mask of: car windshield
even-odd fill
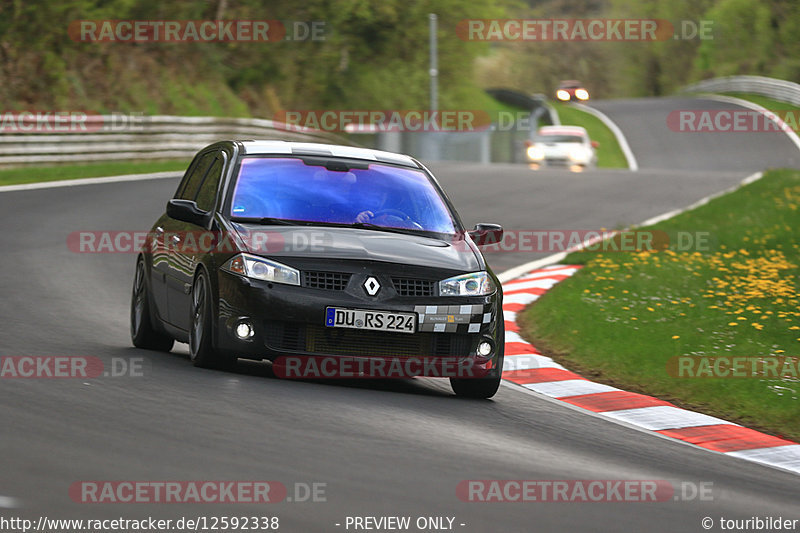
[[[336,167],[344,170],[332,170],[316,164],[309,164],[297,158],[249,157],[242,160],[231,203],[230,215],[235,219],[261,219],[286,220],[324,224],[352,224],[379,228],[393,228],[451,234],[455,233],[455,224],[445,203],[426,175],[421,171],[377,163],[359,164],[359,168]]]
[[[537,137],[537,142],[546,143],[581,143],[584,139],[578,135],[542,135]]]

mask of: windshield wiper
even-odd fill
[[[270,217],[231,217],[230,220],[234,222],[258,224],[263,225],[309,226],[332,227],[351,227],[355,228],[411,235],[418,235],[431,232],[422,229],[389,227],[366,222],[342,223],[334,222],[293,220]]]
[[[234,222],[254,223],[264,225],[288,225],[288,226],[305,225],[300,221],[296,221],[271,217],[231,217],[230,220]]]
[[[383,226],[367,222],[355,222],[350,224],[346,224],[347,227],[352,227],[362,229],[366,229],[405,234],[418,235],[422,232],[426,232],[427,230],[411,228],[400,228]]]

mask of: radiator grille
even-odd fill
[[[331,272],[319,271],[303,271],[303,286],[310,288],[338,291],[344,291],[351,277],[350,273]]]
[[[408,278],[392,277],[391,280],[394,287],[399,296],[422,297],[434,296],[434,288],[435,282],[427,280]]]

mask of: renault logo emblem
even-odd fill
[[[363,286],[368,295],[375,296],[379,291],[381,287],[377,279],[371,276],[366,279]]]

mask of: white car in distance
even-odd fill
[[[534,139],[527,142],[526,156],[532,168],[538,168],[546,166],[562,166],[574,171],[581,171],[595,166],[597,161],[596,148],[600,145],[595,141],[591,140],[585,128],[577,126],[544,126],[539,129]]]

